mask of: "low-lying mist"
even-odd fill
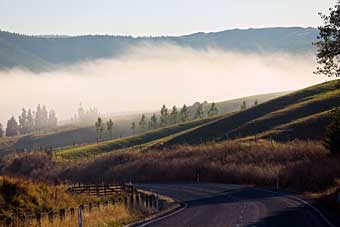
[[[208,50],[195,50],[167,44],[151,45],[146,44],[132,48],[125,56],[114,59],[100,60],[62,67],[56,71],[37,74],[19,69],[0,72],[1,95],[0,104],[0,121],[4,124],[11,115],[18,115],[22,107],[35,108],[39,103],[55,109],[60,120],[71,118],[81,102],[85,107],[97,106],[101,113],[156,110],[160,108],[162,104],[175,105],[191,104],[196,101],[221,101],[239,97],[265,93],[299,89],[323,81],[321,77],[314,76],[312,72],[316,68],[315,58],[312,54],[308,55],[294,55],[279,53],[259,54],[227,52],[212,48]]]

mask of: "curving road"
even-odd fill
[[[199,184],[151,184],[137,185],[140,189],[151,190],[156,193],[169,196],[180,201],[185,202],[186,206],[175,214],[165,218],[147,223],[140,226],[160,227],[162,226],[217,227],[221,226],[226,227],[328,227],[332,226],[323,219],[319,213],[311,208],[304,202],[268,191],[264,191],[260,189],[235,185],[201,183]]]

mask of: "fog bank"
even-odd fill
[[[0,102],[0,122],[4,124],[12,114],[18,115],[22,107],[28,107],[35,108],[37,104],[45,104],[56,110],[59,119],[66,119],[72,117],[80,103],[87,107],[95,106],[103,113],[108,113],[159,109],[162,104],[175,105],[191,104],[196,101],[222,101],[234,98],[265,93],[299,89],[303,87],[325,81],[323,77],[313,75],[316,66],[315,57],[311,55],[295,56],[281,53],[263,54],[249,54],[228,52],[212,49],[201,51],[165,44],[154,46],[146,44],[132,48],[126,55],[119,58],[100,60],[64,67],[56,71],[37,74],[19,69],[0,72],[1,95]]]

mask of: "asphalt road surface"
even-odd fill
[[[264,191],[255,188],[233,185],[215,184],[201,183],[199,184],[151,184],[137,185],[140,189],[151,190],[157,193],[172,197],[173,198],[185,202],[186,206],[175,214],[150,223],[147,223],[141,226],[159,227],[164,226],[212,227],[217,227],[221,226],[226,227],[327,227],[331,226],[314,210],[305,203],[285,196],[276,194],[269,191]]]

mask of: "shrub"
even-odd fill
[[[325,147],[331,152],[335,154],[339,154],[340,152],[340,108],[335,108],[335,109],[331,111],[332,118],[330,123],[327,128],[325,136],[324,143]]]

